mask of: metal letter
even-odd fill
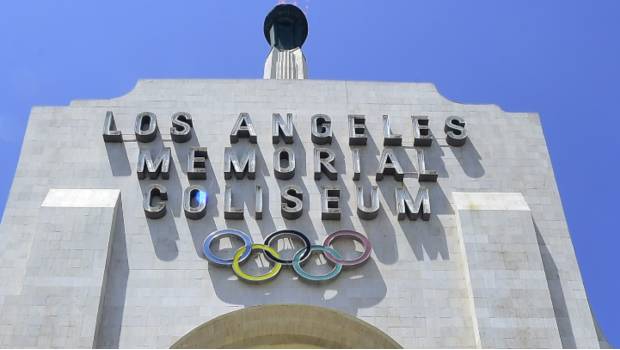
[[[349,145],[367,145],[367,136],[365,122],[365,116],[361,115],[348,115],[349,127]]]
[[[116,126],[113,113],[112,111],[107,111],[106,116],[104,121],[103,136],[104,142],[123,142],[122,135],[120,131],[116,129]]]
[[[337,172],[333,164],[335,160],[335,154],[330,149],[324,148],[315,148],[314,157],[314,180],[321,180],[321,174],[324,173],[331,180],[337,180]]]
[[[273,113],[272,118],[272,144],[279,144],[281,136],[286,144],[293,144],[293,135],[294,131],[293,122],[293,116],[291,113],[287,113],[286,122],[279,113]]]
[[[312,142],[319,145],[330,144],[332,143],[332,136],[331,119],[329,116],[322,114],[317,114],[311,117],[311,136]]]
[[[418,182],[436,182],[438,177],[437,171],[432,170],[427,170],[426,168],[424,152],[422,149],[417,149],[418,167]]]
[[[404,177],[404,172],[397,158],[392,149],[388,148],[385,148],[382,153],[379,163],[379,168],[376,174],[376,181],[381,181],[385,175],[392,175],[395,180],[402,182]]]
[[[295,169],[296,165],[295,160],[295,155],[292,149],[284,147],[277,150],[274,154],[274,161],[273,159],[275,177],[279,179],[286,180],[291,179],[295,174]]]
[[[147,189],[144,195],[143,203],[143,207],[146,217],[153,219],[158,219],[166,215],[166,202],[168,198],[166,189],[164,186],[156,184],[151,184]],[[159,197],[160,201],[154,204],[153,203],[153,197]]]
[[[184,190],[183,199],[183,205],[185,216],[189,219],[195,220],[200,219],[205,216],[207,209],[207,202],[208,198],[207,191],[202,186],[196,185],[191,185]]]
[[[417,218],[421,216],[422,220],[427,221],[430,219],[431,212],[429,190],[425,188],[420,188],[417,193],[415,200],[415,202],[406,188],[395,188],[395,197],[398,220],[404,220],[406,216],[410,220],[417,220]]]
[[[383,115],[383,126],[384,142],[384,146],[402,146],[402,134],[394,134],[391,127],[391,123],[390,119],[388,115]]]
[[[256,162],[255,151],[253,148],[244,154],[243,158],[240,160],[237,155],[232,148],[225,148],[225,162],[224,166],[225,168],[225,179],[231,179],[234,174],[237,179],[243,179],[246,173],[249,179],[255,179],[256,169]]]
[[[361,165],[360,158],[359,149],[353,149],[352,151],[353,171],[353,180],[357,182],[360,178],[361,174]]]
[[[364,188],[360,186],[357,189],[357,211],[358,215],[361,219],[368,220],[376,218],[379,212],[380,204],[378,194],[377,186],[372,186],[371,194],[370,196],[371,206],[366,206],[365,201]]]
[[[463,118],[456,116],[451,116],[446,119],[444,130],[447,136],[446,140],[449,145],[458,147],[464,145],[467,139],[467,133],[465,129],[466,124]]]
[[[322,198],[322,220],[340,220],[341,216],[341,212],[339,204],[340,196],[340,189],[337,187],[327,187],[323,189]]]
[[[303,211],[303,193],[301,189],[297,186],[293,185],[289,185],[282,189],[281,198],[281,212],[284,218],[291,220],[297,219],[302,215]]]
[[[189,180],[202,180],[206,179],[206,161],[208,157],[207,147],[192,147],[188,155],[187,176]]]
[[[230,134],[230,143],[237,143],[240,137],[249,138],[250,143],[256,144],[257,140],[257,136],[251,119],[248,113],[240,113],[236,122]]]
[[[172,126],[170,129],[170,134],[173,142],[182,143],[189,141],[192,137],[191,129],[193,128],[193,122],[190,113],[180,112],[176,113],[172,116]]]
[[[157,122],[155,114],[148,112],[144,112],[137,115],[135,123],[134,130],[136,137],[137,141],[146,143],[151,142],[156,139],[157,133]]]
[[[150,150],[141,150],[139,154],[137,169],[137,175],[139,179],[145,179],[148,174],[151,179],[157,179],[160,173],[163,179],[169,179],[170,159],[170,148],[164,147],[160,152],[154,162]]]
[[[421,146],[426,147],[431,146],[432,138],[430,133],[429,120],[427,116],[412,116],[413,127],[414,131],[414,146]]]
[[[230,185],[225,185],[224,212],[224,218],[229,219],[240,220],[244,218],[244,213],[243,208],[234,207],[232,203],[232,189]]]
[[[263,211],[263,192],[261,187],[260,186],[256,186],[255,197],[255,219],[258,220],[262,219]]]

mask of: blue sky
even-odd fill
[[[620,135],[617,130],[620,95],[620,1],[442,1],[394,1],[300,0],[296,3],[307,12],[311,31],[304,47],[312,79],[433,82],[448,99],[465,103],[494,103],[509,111],[540,113],[571,233],[592,307],[610,343],[620,345],[620,303],[617,253],[620,245],[620,230],[615,220],[619,206]],[[276,4],[276,0],[262,1],[39,1],[0,1],[0,208],[2,212],[13,177],[30,108],[34,105],[67,105],[71,99],[109,98],[125,94],[142,78],[260,78],[268,48],[261,29],[265,14]]]

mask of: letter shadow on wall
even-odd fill
[[[478,178],[482,177],[486,173],[481,163],[481,157],[471,140],[471,138],[468,138],[464,145],[460,147],[450,147],[456,158],[466,175],[472,178]]]
[[[269,167],[259,146],[255,146],[257,172],[257,176],[255,180],[251,182],[251,186],[247,186],[245,191],[244,199],[250,215],[254,215],[256,209],[255,202],[255,190],[256,186],[260,186],[262,190],[262,202],[263,206],[262,219],[256,221],[260,229],[260,233],[264,239],[269,234],[277,229],[273,220],[273,214],[277,217],[280,213],[271,214],[270,203],[270,199],[279,202],[280,191],[273,188],[270,188],[266,180],[273,176],[273,165]],[[292,147],[296,157],[296,165],[295,176],[298,176],[300,168],[299,159],[299,152],[296,147],[300,142],[297,135],[296,129],[294,129],[294,144],[290,145],[284,144],[284,146]],[[283,146],[282,141],[278,145],[274,145],[274,151]],[[269,157],[273,157],[272,153]]]
[[[366,234],[373,246],[374,255],[381,263],[390,265],[398,262],[398,249],[396,241],[395,231],[386,214],[385,210],[386,200],[380,199],[380,207],[379,212],[376,218],[371,220],[359,220]],[[366,203],[370,204],[370,192],[372,188],[372,184],[369,178],[374,178],[379,167],[379,160],[381,152],[374,139],[372,133],[368,133],[367,142],[366,146],[357,147],[359,151],[361,167],[360,172],[360,180],[354,181],[347,179],[347,181],[352,181],[355,187],[361,186],[365,190]],[[381,181],[377,182],[378,192],[379,198],[383,192],[381,188],[383,182],[394,182],[391,176],[387,176]],[[351,210],[356,212],[350,214],[357,216],[357,198],[351,203]],[[404,168],[408,169],[404,159],[397,155],[399,161]],[[393,193],[386,202],[392,201]],[[395,150],[402,147],[391,147]],[[352,194],[356,198],[357,193]]]
[[[165,261],[171,261],[177,258],[179,252],[177,244],[179,236],[174,219],[174,217],[179,217],[181,214],[183,190],[180,181],[178,172],[176,168],[174,157],[171,157],[168,181],[160,177],[156,180],[146,179],[139,181],[143,198],[148,187],[153,184],[159,184],[165,186],[167,190],[168,198],[166,202],[166,215],[159,219],[153,219],[145,218],[147,223],[153,246],[158,259]],[[154,154],[158,154],[164,147],[161,137],[158,136],[156,140],[148,144],[140,145],[140,149],[148,149]]]
[[[183,198],[182,191],[185,189],[180,189],[178,203],[174,203],[175,208],[178,212],[177,216],[183,216],[182,220],[186,220],[197,256],[205,260],[203,252],[203,243],[207,235],[217,229],[214,218],[219,216],[218,211],[218,196],[220,193],[220,188],[211,161],[208,159],[205,165],[206,169],[206,180],[188,180],[188,186],[197,185],[204,187],[208,193],[207,208],[207,213],[203,218],[196,220],[185,218],[183,211]],[[183,176],[187,176],[188,162],[189,154],[192,148],[201,147],[200,142],[194,129],[191,129],[192,137],[189,141],[182,143],[173,143],[177,161],[179,162]],[[209,157],[214,149],[208,149]],[[173,174],[171,172],[171,180]],[[171,195],[169,192],[169,200]]]
[[[414,175],[408,173],[413,171],[416,175],[419,171],[418,152],[421,151],[424,153],[425,165],[427,170],[431,170],[436,172],[439,178],[448,178],[450,175],[445,166],[443,159],[445,154],[443,148],[448,146],[440,146],[435,138],[430,146],[415,146],[409,145],[397,148],[395,151],[399,160],[403,158],[406,162],[402,163],[406,175]]]
[[[196,134],[192,127],[191,132],[192,138],[186,142],[180,143],[172,142],[172,147],[176,156],[176,160],[180,163],[181,172],[185,174],[187,173],[188,159],[189,153],[192,148],[196,147],[200,147],[200,143]],[[214,150],[208,149],[209,154]],[[207,163],[211,163],[208,160]]]
[[[559,278],[558,270],[553,258],[547,247],[547,246],[534,219],[533,222],[540,251],[544,269],[554,311],[555,318],[560,335],[562,346],[564,348],[576,348],[576,341],[572,329],[570,317],[567,310],[567,306],[561,280]]]
[[[218,196],[221,191],[214,170],[210,161],[207,161],[206,166],[207,175],[207,180],[190,180],[188,185],[199,185],[204,186],[208,193],[207,208],[207,213],[203,218],[196,220],[185,218],[190,232],[197,255],[201,258],[206,260],[203,253],[203,244],[208,234],[216,230],[217,228],[214,218],[220,216],[218,208]]]
[[[438,183],[421,184],[429,189],[429,193],[431,204],[431,215],[429,221],[424,221],[420,218],[414,221],[410,220],[406,218],[399,223],[418,261],[424,261],[426,256],[431,260],[449,260],[450,258],[445,230],[443,224],[437,215],[452,215],[453,211],[448,199],[441,188]],[[408,189],[414,199],[418,187],[412,187]],[[397,215],[396,208],[393,200],[390,205],[393,206],[393,216]]]
[[[443,161],[444,151],[435,139],[430,147],[404,147],[396,150],[397,158],[405,160],[401,163],[405,172],[405,178],[402,184],[397,184],[391,179],[383,181],[378,185],[390,209],[389,215],[396,218],[398,214],[394,194],[396,186],[405,186],[414,200],[419,189],[426,187],[429,191],[431,214],[429,221],[425,221],[420,217],[416,220],[406,219],[397,221],[411,247],[417,260],[422,261],[427,258],[431,260],[450,260],[445,229],[438,215],[453,215],[454,213],[449,201],[438,182],[419,182],[416,175],[420,170],[418,161],[419,151],[424,152],[424,159],[427,170],[437,171],[438,178],[448,178],[449,174]]]
[[[274,149],[274,153],[283,146],[291,149],[295,156],[295,174],[290,180],[278,179],[273,173],[265,172],[264,178],[273,179],[277,187],[267,189],[271,198],[279,204],[281,201],[281,195],[285,187],[290,185],[297,186],[303,194],[303,207],[301,216],[296,219],[289,219],[283,218],[284,227],[276,227],[271,215],[280,218],[283,216],[280,210],[276,213],[270,213],[269,205],[266,197],[264,207],[263,220],[259,222],[263,239],[272,232],[283,229],[293,229],[303,231],[312,242],[317,242],[318,238],[315,228],[309,214],[310,206],[310,193],[303,181],[305,177],[309,176],[307,167],[308,157],[313,157],[313,153],[308,153],[305,148],[303,142],[300,138],[296,126],[293,133],[293,144],[285,144],[281,140],[279,144],[273,145]],[[260,152],[257,152],[257,160],[262,168],[274,170],[274,154],[270,154],[271,166],[268,165]],[[294,247],[300,248],[301,246],[296,239],[285,238],[280,240],[284,246],[289,248]],[[284,251],[285,259],[289,252],[292,256],[293,251],[288,252]]]
[[[331,144],[323,145],[316,145],[315,147],[327,148],[334,152],[335,159],[334,164],[337,174],[337,180],[329,180],[325,174],[322,175],[320,180],[313,180],[322,199],[324,189],[334,187],[340,189],[340,220],[320,220],[327,235],[338,230],[345,229],[353,229],[353,225],[351,218],[353,214],[352,209],[348,204],[351,195],[349,192],[345,182],[348,181],[353,182],[352,173],[348,174],[346,170],[347,166],[343,152],[337,138],[333,136]],[[311,154],[312,173],[314,171],[314,147]],[[322,211],[322,203],[318,202],[321,207],[318,209]],[[351,176],[348,180],[347,175]],[[303,203],[305,206],[310,204]],[[322,242],[318,242],[320,245]]]
[[[103,293],[103,302],[101,318],[95,331],[95,348],[119,348],[120,336],[126,298],[128,275],[129,271],[125,229],[123,211],[121,202],[117,212],[112,245],[112,251],[109,259]]]
[[[126,148],[124,142],[120,143],[114,143],[106,142],[105,145],[109,163],[112,171],[112,176],[130,176],[132,172],[131,171],[131,167],[128,158]]]
[[[386,199],[386,195],[383,188],[387,186],[393,189],[394,184],[391,186],[384,183],[390,182],[392,183],[395,181],[388,177],[377,183],[377,189],[380,202],[380,207],[379,212],[376,218],[369,220],[365,220],[360,218],[360,222],[366,235],[371,242],[373,247],[374,254],[381,263],[390,265],[396,263],[399,257],[396,239],[396,231],[389,219],[385,209],[386,204],[393,200],[393,193]],[[362,175],[361,179],[355,184],[364,188],[365,194],[365,200],[368,205],[370,202],[370,192],[372,188],[372,184],[367,177]],[[353,210],[357,210],[356,199]]]

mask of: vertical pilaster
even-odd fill
[[[117,214],[120,209],[120,191],[105,189],[51,189],[42,204],[36,220],[36,230],[27,253],[28,258],[24,268],[14,270],[21,283],[13,292],[4,296],[0,308],[0,327],[10,327],[12,331],[0,337],[0,344],[9,344],[14,347],[34,347],[91,348],[95,346],[97,327],[100,320],[109,259],[116,225]],[[10,247],[0,247],[0,262],[7,255],[12,253]],[[13,235],[20,234],[14,230]]]
[[[542,260],[529,207],[520,193],[452,193],[457,215],[460,244],[463,254],[463,264],[469,297],[475,341],[478,348],[558,348],[562,346],[560,339]]]

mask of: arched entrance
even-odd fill
[[[264,305],[246,308],[225,314],[203,324],[194,329],[177,341],[171,348],[328,348],[402,348],[393,339],[375,327],[363,321],[339,311],[315,306],[290,304],[292,305]]]

